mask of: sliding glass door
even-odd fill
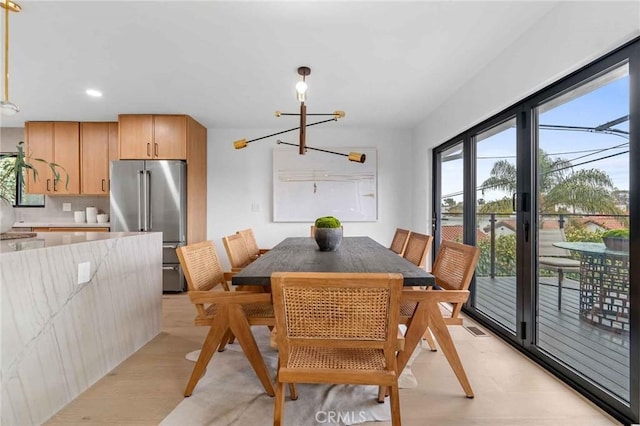
[[[640,41],[639,39],[457,136],[434,150],[434,220],[437,239],[453,239],[481,247],[481,256],[471,288],[471,296],[463,311],[518,348],[624,422],[640,423],[640,285],[640,266],[632,259],[640,259],[640,83]]]
[[[617,246],[605,247],[603,235],[628,235],[629,227],[629,63],[623,63],[544,102],[535,108],[537,144],[537,201],[536,220],[538,264],[536,288],[538,312],[537,319],[537,347],[617,398],[629,402],[630,369],[629,358],[629,255],[628,240],[620,240]]]

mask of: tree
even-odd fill
[[[608,214],[621,214],[620,210],[616,205],[616,201],[613,195],[613,183],[609,175],[598,169],[592,169],[574,170],[570,161],[560,158],[552,158],[540,148],[538,158],[539,180],[538,184],[540,213],[556,213],[560,211],[569,211],[574,213],[578,211]],[[481,185],[482,193],[488,189],[502,190],[512,194],[516,192],[516,167],[506,160],[499,160],[494,164],[489,177]],[[485,203],[484,211],[490,203],[500,203],[495,207],[505,208],[507,197],[496,202]]]

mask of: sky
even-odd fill
[[[611,177],[616,188],[629,190],[629,155],[623,151],[628,151],[628,138],[608,134],[573,131],[539,129],[539,147],[554,158],[559,157],[572,162],[575,170],[596,168],[604,171]],[[620,78],[607,82],[603,85],[595,84],[595,90],[575,96],[567,93],[559,104],[541,113],[538,120],[541,125],[552,125],[594,127],[629,114],[629,78],[627,73]],[[477,179],[478,187],[490,175],[490,171],[496,161],[504,159],[515,165],[516,141],[516,130],[511,126],[504,130],[483,140],[477,144]],[[462,159],[443,163],[442,195],[444,199],[449,196],[457,201],[462,201],[462,174]],[[489,201],[512,196],[504,192],[491,190],[477,196]],[[628,132],[630,122],[626,121],[613,127]],[[620,148],[612,149],[616,145],[624,145]],[[603,152],[583,152],[600,150]]]

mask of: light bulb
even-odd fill
[[[19,107],[16,105],[8,101],[0,101],[0,110],[2,115],[7,116],[12,116],[19,112]]]
[[[306,82],[302,81],[300,81],[295,85],[296,89],[297,97],[298,101],[303,102],[306,100],[306,94],[307,86]]]

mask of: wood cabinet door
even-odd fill
[[[119,130],[119,155],[120,159],[153,159],[153,115],[120,115],[118,120]]]
[[[109,195],[108,183],[109,177],[110,133],[110,125],[113,123],[101,122],[82,122],[81,127],[81,193],[88,195]]]
[[[119,153],[118,127],[118,122],[108,122],[109,132],[109,161],[120,160]]]
[[[34,159],[39,158],[49,162],[54,161],[54,127],[52,122],[25,122],[26,151],[25,152],[28,157],[28,162],[32,164],[37,173],[34,180],[34,173],[30,169],[26,173],[26,192],[30,194],[49,194],[53,192],[53,177],[50,168],[45,164]]]
[[[54,159],[57,164],[64,168],[69,178],[67,186],[66,181],[66,176],[64,172],[61,172],[61,178],[54,186],[54,195],[80,194],[80,135],[79,122],[54,122]]]
[[[187,133],[187,117],[183,115],[154,115],[154,139],[153,154],[155,159],[186,159]]]

